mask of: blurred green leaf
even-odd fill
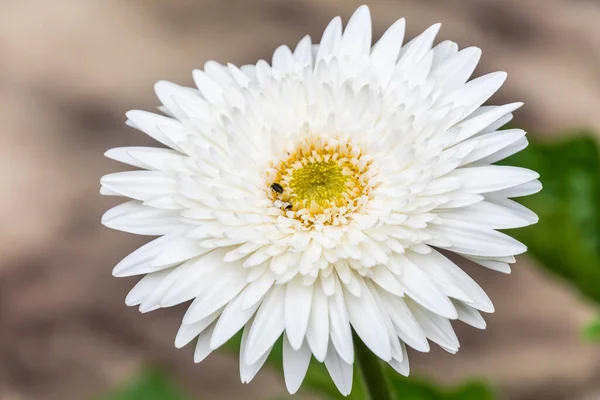
[[[584,338],[585,338],[591,341],[599,341],[600,343],[600,317],[598,317],[598,318],[590,323],[584,327],[583,332]]]
[[[598,205],[600,201],[600,157],[595,141],[588,132],[569,135],[576,138],[557,143],[531,143],[527,149],[506,160],[506,164],[523,166],[539,172],[544,189],[538,194],[517,200],[535,212],[541,217],[539,223],[529,227],[508,232],[529,246],[529,253],[540,261],[545,268],[567,279],[585,295],[600,303],[600,214]]]
[[[492,400],[496,398],[496,397],[492,389],[486,383],[482,382],[471,382],[461,386],[457,389],[451,393],[449,399],[456,400]]]
[[[412,377],[406,378],[397,374],[392,377],[391,381],[396,391],[398,400],[491,400],[495,399],[493,392],[488,385],[482,382],[472,382],[464,384],[455,389],[448,390],[440,387],[430,382]]]
[[[183,395],[175,383],[171,380],[169,376],[156,370],[146,370],[132,381],[127,383],[122,387],[118,388],[96,400],[190,400],[191,398]]]

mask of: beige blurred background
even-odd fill
[[[150,139],[124,125],[124,112],[133,108],[153,110],[157,104],[152,87],[160,78],[191,86],[191,69],[201,67],[208,59],[242,64],[265,58],[281,43],[293,45],[307,32],[317,41],[328,20],[338,14],[346,19],[360,2],[336,0],[0,0],[0,391],[1,400],[87,400],[124,381],[149,362],[165,365],[188,391],[200,399],[258,399],[284,393],[282,378],[265,369],[249,387],[239,384],[237,360],[217,353],[200,365],[194,365],[191,347],[176,350],[172,344],[184,309],[159,310],[144,316],[124,304],[125,295],[136,279],[114,279],[110,274],[112,267],[145,239],[106,229],[99,224],[103,211],[120,201],[98,195],[99,177],[122,167],[102,157],[104,151],[113,146],[151,144]],[[510,77],[494,102],[524,101],[527,105],[517,113],[517,122],[538,137],[559,135],[562,129],[582,127],[600,128],[600,2],[596,0],[401,0],[370,2],[376,38],[395,19],[406,16],[410,38],[434,22],[443,22],[440,37],[484,48],[480,72],[506,70]],[[510,276],[469,268],[495,302],[497,313],[487,316],[487,332],[457,325],[463,348],[455,357],[438,350],[426,355],[412,353],[413,374],[451,383],[474,376],[487,378],[499,388],[502,399],[585,400],[600,399],[600,348],[580,341],[578,328],[590,318],[594,310],[568,288],[540,272],[528,258],[522,256]]]

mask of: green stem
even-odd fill
[[[381,360],[367,347],[355,333],[353,332],[355,348],[355,353],[366,390],[369,394],[372,400],[393,400],[394,396],[388,383]]]

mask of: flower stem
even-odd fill
[[[365,388],[372,400],[392,400],[395,398],[385,375],[382,362],[361,340],[354,332],[353,332],[355,348],[355,352]]]

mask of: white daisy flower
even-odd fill
[[[354,361],[353,330],[374,354],[405,376],[409,370],[406,345],[424,353],[429,350],[428,339],[454,354],[460,347],[450,321],[458,319],[479,329],[486,327],[480,312],[493,313],[493,305],[482,289],[445,254],[453,252],[484,267],[506,273],[525,246],[498,230],[535,224],[537,216],[511,199],[541,190],[538,174],[523,168],[491,165],[528,146],[523,129],[499,130],[521,105],[481,106],[503,83],[507,74],[499,71],[468,81],[482,53],[475,46],[458,51],[457,44],[446,40],[432,47],[439,23],[402,46],[406,22],[400,18],[372,47],[370,12],[365,5],[356,11],[343,31],[341,18],[333,18],[317,45],[306,35],[292,52],[286,45],[275,50],[271,64],[262,60],[239,68],[210,61],[193,73],[197,90],[162,81],[154,86],[166,117],[143,111],[129,111],[128,123],[170,148],[119,147],[107,151],[107,157],[142,169],[103,176],[101,193],[133,199],[108,211],[101,221],[108,227],[135,234],[160,236],[129,255],[114,268],[114,276],[145,275],[127,296],[126,303],[146,312],[192,300],[174,343],[179,348],[197,338],[194,360],[198,363],[243,328],[240,362],[241,381],[249,383],[260,369],[277,339],[283,335],[284,380],[290,393],[298,391],[312,357],[325,365],[342,395],[350,394]]]

